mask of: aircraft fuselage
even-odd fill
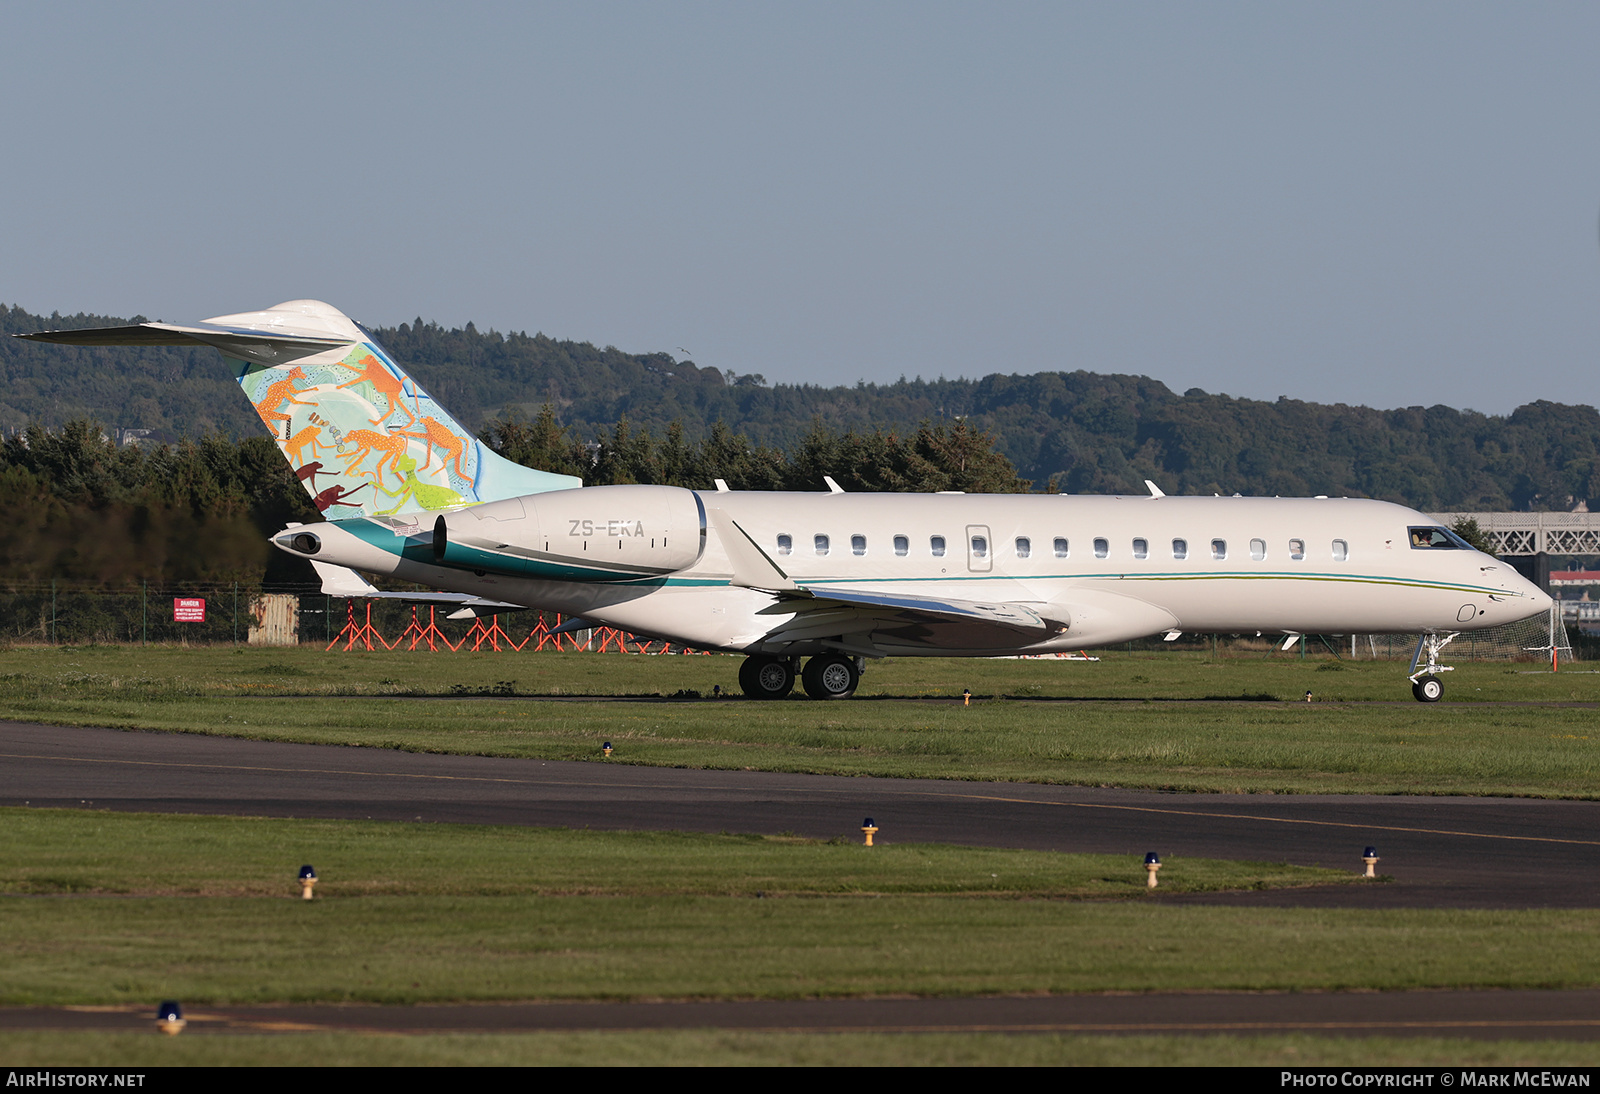
[[[856,645],[869,655],[942,655],[1069,650],[1170,631],[1294,633],[1448,632],[1493,627],[1548,610],[1549,598],[1508,565],[1471,549],[1412,546],[1412,529],[1434,527],[1425,515],[1397,505],[1361,499],[709,492],[634,485],[551,492],[459,510],[440,520],[431,514],[338,521],[291,530],[317,536],[318,559],[404,580],[562,613],[701,648],[800,655]],[[914,626],[898,625],[884,605],[812,611],[805,597],[853,592],[1027,606],[1059,628],[1006,640],[989,630],[965,646],[960,631],[928,638]],[[773,572],[744,573],[720,512],[771,561]],[[791,591],[775,588],[780,573],[793,583]]]

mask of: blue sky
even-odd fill
[[[1501,414],[1534,399],[1600,404],[1600,64],[1600,6],[1575,4],[535,4],[47,4],[13,0],[0,18],[0,95],[11,123],[0,183],[8,223],[0,253],[0,303],[183,321],[310,296],[374,325],[424,318],[667,352],[774,381],[828,384],[1058,369],[1149,374],[1175,388],[1385,406],[1441,403]]]

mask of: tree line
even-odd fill
[[[1140,492],[1147,477],[1170,493],[1364,496],[1396,501],[1425,510],[1567,509],[1582,500],[1600,504],[1600,415],[1594,408],[1538,401],[1502,417],[1441,406],[1391,409],[1237,398],[1193,388],[1179,395],[1152,378],[1087,371],[1039,371],[1053,362],[1026,362],[1029,373],[833,387],[767,381],[761,375],[703,367],[665,353],[635,353],[523,332],[448,328],[420,320],[374,331],[392,355],[470,429],[519,429],[538,422],[546,405],[569,442],[614,449],[629,475],[681,474],[676,448],[694,444],[726,449],[728,436],[743,436],[754,453],[781,451],[797,458],[816,430],[857,438],[867,481],[896,482],[896,474],[872,472],[872,436],[910,442],[925,424],[990,436],[995,450],[1036,487],[1083,493]],[[58,428],[77,418],[94,418],[115,429],[145,428],[167,437],[258,436],[261,428],[215,351],[177,347],[62,347],[0,337],[0,430],[15,432],[32,424]],[[84,314],[43,316],[0,305],[0,333],[119,324],[129,320]],[[748,483],[770,484],[774,475],[753,456]],[[623,456],[650,437],[649,454]]]
[[[0,441],[0,503],[10,517],[0,529],[0,565],[11,588],[60,580],[81,587],[125,588],[146,581],[170,587],[238,582],[249,588],[316,581],[305,562],[271,548],[266,540],[290,522],[313,523],[322,519],[272,439],[260,435],[237,441],[215,434],[173,445],[118,445],[98,423],[80,418],[57,430],[35,425]],[[720,426],[696,442],[678,424],[658,436],[623,419],[591,443],[555,423],[553,408],[545,407],[532,421],[515,414],[491,423],[482,436],[487,447],[528,466],[579,475],[587,485],[654,483],[709,489],[719,477],[735,489],[823,490],[826,474],[849,490],[955,490],[1014,493],[1028,488],[985,436],[964,424],[922,427],[905,437],[889,432],[836,434],[817,424],[793,452],[758,446]]]

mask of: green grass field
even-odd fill
[[[572,654],[424,654],[206,648],[16,648],[0,653],[0,718],[228,735],[266,739],[550,759],[596,759],[605,740],[617,746],[612,762],[714,768],[938,778],[1014,780],[1210,791],[1528,795],[1588,798],[1600,795],[1600,732],[1593,728],[1600,673],[1539,673],[1536,666],[1465,662],[1451,675],[1447,703],[1415,704],[1397,663],[1258,657],[1214,661],[1197,654],[1109,654],[1103,662],[896,659],[870,667],[860,700],[832,703],[705,698],[717,684],[734,689],[738,658]],[[969,708],[956,697],[969,686],[978,698]]]
[[[1157,895],[1145,891],[1138,861],[1021,851],[909,845],[876,847],[772,837],[629,833],[4,809],[0,818],[9,837],[0,851],[0,1004],[123,1005],[177,997],[189,1005],[340,1001],[402,1004],[530,999],[768,998],[1054,992],[1572,987],[1600,984],[1600,922],[1588,911],[1491,912],[1225,908],[1163,902],[1162,893],[1197,889],[1361,882],[1343,873],[1258,864],[1170,860]],[[112,1034],[5,1034],[0,1041],[7,1062],[287,1062],[307,1037],[187,1036],[182,1050]],[[484,1062],[573,1062],[573,1045],[551,1035],[409,1037],[389,1056],[362,1034],[315,1034],[320,1048],[347,1062],[448,1062],[473,1056]],[[654,1034],[624,1050],[619,1035],[585,1035],[593,1050],[619,1053],[618,1063],[690,1060],[702,1049],[721,1062],[820,1062],[824,1037],[686,1032]],[[1110,1062],[1131,1043],[1121,1038],[950,1036],[937,1037],[927,1051],[953,1062]],[[1268,1037],[1145,1040],[1167,1062],[1345,1061],[1360,1042]],[[1600,1048],[1477,1045],[1480,1060],[1595,1061]],[[837,1060],[917,1063],[922,1040],[897,1037],[878,1047],[845,1038]],[[1444,1042],[1395,1041],[1381,1049],[1397,1060],[1464,1059]],[[307,860],[321,875],[315,901],[300,901],[293,874]]]
[[[998,850],[826,843],[780,837],[615,833],[5,810],[0,866],[0,1001],[52,1003],[501,1000],[1135,991],[1572,987],[1600,985],[1600,922],[1591,911],[1362,911],[1224,908],[1168,903],[1144,892],[1138,862]],[[735,691],[737,658],[596,655],[325,653],[314,650],[92,647],[0,651],[0,718],[448,752],[596,760],[603,740],[618,746],[611,762],[1225,790],[1597,796],[1599,674],[1539,674],[1535,665],[1462,664],[1442,705],[1413,704],[1399,664],[1113,652],[1102,661],[894,661],[870,666],[859,702],[710,700],[713,686]],[[749,1063],[1596,1064],[1600,1051],[1586,1044],[1299,1037],[1074,1037],[971,1034],[824,1036],[689,1031],[646,1034],[431,1036],[0,1034],[0,1054],[14,1064],[290,1063],[314,1053],[329,1063]],[[1313,883],[1333,875],[1270,866],[1169,860],[1162,890]],[[322,873],[316,902],[295,900],[294,871],[304,861]]]

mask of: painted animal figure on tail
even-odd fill
[[[324,490],[313,497],[313,503],[320,512],[326,513],[330,507],[337,505],[355,508],[360,508],[360,503],[339,500],[352,495],[367,487],[370,483],[365,483],[351,490],[342,485],[337,485]]]
[[[317,438],[321,433],[321,426],[311,425],[300,430],[286,440],[283,445],[283,450],[297,471],[306,466],[312,466],[320,468],[321,464],[307,464],[305,457],[305,449],[309,446],[314,460],[319,448],[334,448],[335,446],[318,443]]]
[[[340,454],[346,462],[345,471],[350,474],[364,474],[380,482],[384,464],[389,463],[391,469],[403,480],[403,476],[396,470],[394,461],[406,453],[407,439],[403,434],[378,433],[368,430],[358,429],[346,434],[346,441],[357,446],[356,451]],[[375,450],[383,452],[370,473],[355,471],[356,466]]]
[[[405,406],[403,399],[403,381],[387,370],[375,356],[368,354],[358,360],[359,368],[340,362],[338,366],[359,373],[355,378],[337,386],[341,389],[352,387],[362,383],[368,383],[388,401],[389,409],[381,418],[368,421],[374,425],[382,424],[398,410],[407,414],[408,426],[416,422],[415,414]]]
[[[324,465],[320,462],[311,462],[296,468],[296,477],[302,484],[308,484],[308,488],[314,497],[316,493],[316,474],[325,472]]]
[[[278,408],[286,401],[299,406],[318,406],[316,402],[300,401],[293,396],[312,389],[312,384],[300,389],[294,386],[296,381],[307,382],[307,376],[303,369],[297,366],[289,370],[285,378],[271,384],[260,401],[255,404],[261,418],[276,435],[277,429],[274,423],[280,421],[288,423],[292,415],[278,412]]]
[[[458,476],[470,486],[475,483],[474,478],[467,473],[463,465],[464,441],[447,427],[432,417],[422,417],[415,420],[425,428],[425,434],[418,434],[401,431],[403,435],[427,442],[427,455],[421,470],[426,471],[431,464],[434,445],[443,450],[441,465],[446,467],[453,459]]]
[[[460,507],[468,503],[466,498],[450,488],[425,483],[419,480],[416,471],[416,460],[407,454],[396,461],[397,470],[404,475],[406,485],[400,491],[391,491],[378,484],[374,483],[376,489],[392,498],[401,499],[392,509],[376,511],[375,515],[390,515],[400,510],[408,500],[426,510],[435,511]]]

